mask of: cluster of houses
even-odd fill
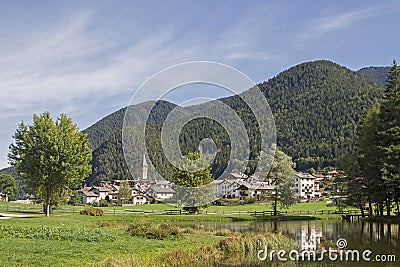
[[[248,177],[244,175],[240,174],[231,173],[225,180],[216,180],[213,182],[215,185],[215,192],[217,196],[225,198],[237,198],[241,200],[245,198],[254,198],[259,199],[264,196],[269,197],[275,193],[275,183],[271,180],[267,181],[261,180],[257,177],[252,176]],[[321,197],[322,193],[320,190],[320,184],[326,177],[317,177],[307,173],[297,172],[296,174],[294,192],[296,197],[305,200],[312,200]]]
[[[134,180],[127,180],[130,188],[129,199],[121,199],[119,192],[122,180],[115,180],[111,182],[105,181],[101,182],[98,186],[85,187],[79,190],[81,204],[91,204],[100,200],[117,201],[122,201],[129,204],[138,205],[147,203],[150,199],[163,200],[173,197],[175,192],[173,183],[163,180],[160,181],[147,179],[147,174],[143,174],[142,179]],[[275,193],[275,186],[273,181],[264,181],[254,176],[249,177],[242,174],[232,173],[222,180],[219,179],[212,182],[215,191],[215,195],[219,198],[223,198],[244,200],[249,198],[260,199],[264,197],[268,198]],[[296,196],[301,200],[313,200],[321,197],[322,193],[320,189],[320,185],[326,177],[315,176],[307,173],[298,172],[296,174],[294,191]]]
[[[99,186],[85,187],[78,191],[80,198],[81,204],[91,204],[95,202],[99,202],[100,200],[115,201],[121,201],[135,205],[145,204],[151,199],[163,200],[164,199],[171,198],[175,193],[170,182],[166,181],[146,180],[127,180],[129,187],[129,199],[121,198],[119,192],[122,180],[115,180],[111,182],[105,181],[101,182]]]

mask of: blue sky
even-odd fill
[[[395,57],[400,62],[398,25],[400,10],[400,1],[387,1],[73,1],[0,1],[0,167],[7,166],[8,145],[13,141],[11,137],[20,121],[30,123],[32,114],[50,111],[54,116],[64,112],[75,121],[82,130],[102,117],[127,105],[136,89],[147,79],[160,70],[175,64],[196,60],[216,61],[236,68],[256,82],[261,82],[298,63],[319,59],[328,59],[354,70],[367,66],[388,66]],[[211,97],[219,97],[219,92]]]

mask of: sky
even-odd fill
[[[8,147],[13,141],[12,136],[21,121],[30,124],[34,113],[39,114],[49,110],[54,117],[64,112],[83,130],[101,118],[129,104],[132,97],[141,84],[158,72],[173,65],[191,61],[212,61],[228,65],[242,72],[255,82],[262,82],[299,63],[321,59],[328,59],[354,70],[369,66],[389,66],[395,58],[400,61],[398,25],[400,10],[400,1],[179,1],[0,1],[0,168],[8,166],[7,159]],[[198,91],[189,85],[185,94],[190,97]],[[222,89],[210,96],[216,98],[228,93]],[[158,92],[148,92],[149,100],[156,96]],[[172,94],[168,100],[175,101]],[[177,93],[176,102],[180,101]]]

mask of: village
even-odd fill
[[[117,203],[125,205],[140,205],[157,201],[162,201],[173,197],[175,193],[174,184],[165,180],[154,180],[148,178],[148,166],[144,158],[143,162],[141,178],[134,180],[125,180],[101,181],[97,186],[84,187],[78,190],[80,203],[82,205],[96,205],[101,202],[106,203]],[[265,201],[275,194],[275,185],[272,180],[266,181],[256,176],[249,176],[239,173],[231,173],[224,179],[219,179],[215,180],[211,183],[216,197],[222,199],[236,200],[241,204],[259,201]],[[319,174],[312,175],[312,174],[301,172],[296,172],[295,177],[295,183],[293,189],[295,198],[296,196],[299,202],[312,201],[318,200],[322,197],[329,197],[333,189],[326,185],[331,183],[332,178],[340,173],[336,170],[332,170],[327,175]],[[124,197],[120,195],[120,189],[123,182],[129,184],[129,197]]]

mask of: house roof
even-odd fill
[[[227,177],[227,179],[240,179],[247,178],[244,174],[234,173],[230,173]]]
[[[155,180],[155,183],[158,185],[168,185],[172,183],[166,180]]]
[[[211,184],[218,185],[225,181],[226,180],[222,180],[218,179],[216,181],[215,179],[212,183],[211,181]]]
[[[175,193],[175,190],[171,189],[173,188],[167,187],[160,187],[152,186],[148,189],[150,189],[157,193],[173,193],[171,194]]]
[[[105,187],[104,187],[95,186],[91,188],[96,189],[100,192],[107,192],[111,190]]]
[[[259,190],[274,190],[275,188],[275,186],[269,185],[261,185],[256,189]]]
[[[86,197],[98,197],[99,195],[92,191],[80,190],[80,193],[84,194]]]
[[[298,178],[303,179],[315,179],[316,177],[308,173],[298,172],[297,171],[296,175]]]
[[[243,186],[249,189],[255,189],[259,186],[251,184],[245,181],[239,181],[237,182],[238,186],[238,187],[242,187]]]

